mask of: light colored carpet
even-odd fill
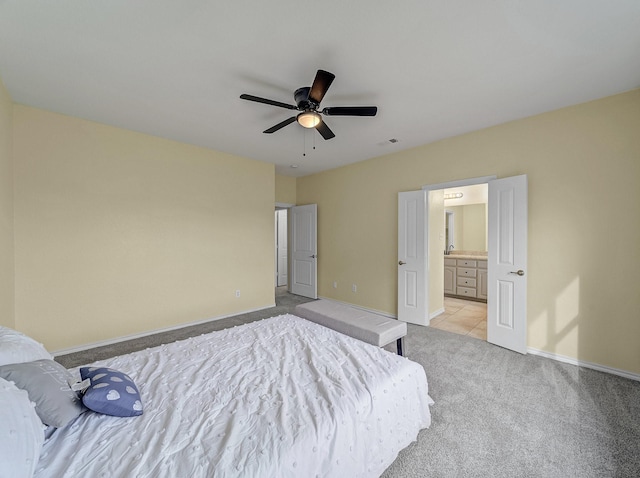
[[[436,477],[554,477],[563,478],[640,477],[640,383],[619,377],[530,355],[523,356],[476,339],[428,327],[410,325],[406,341],[408,358],[423,365],[426,371],[431,395],[435,402],[431,409],[433,425],[420,433],[417,441],[403,451],[384,474],[384,478]],[[278,290],[274,308],[148,337],[55,358],[64,365],[70,367],[172,341],[292,311],[296,304],[309,300]]]
[[[417,442],[403,451],[386,472],[383,478],[436,477],[555,477],[561,478],[606,477],[640,477],[640,382],[531,355],[521,355],[473,338],[431,328],[410,325],[407,342],[410,359],[421,363],[426,370],[431,395],[435,402],[431,409],[433,420],[431,428],[421,432]]]

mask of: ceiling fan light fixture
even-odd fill
[[[315,128],[321,121],[321,117],[317,112],[311,111],[306,111],[301,113],[297,116],[297,120],[300,125],[306,128]]]

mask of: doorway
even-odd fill
[[[275,248],[274,271],[274,287],[276,291],[276,295],[284,289],[290,293],[313,299],[317,299],[317,204],[298,206],[292,204],[276,203],[275,208]]]
[[[276,202],[275,207],[274,226],[275,242],[274,265],[274,285],[276,297],[281,290],[284,289],[288,290],[289,286],[289,209],[294,206],[293,204]]]
[[[487,217],[488,183],[443,189],[445,250],[444,265],[444,295],[443,312],[433,317],[429,323],[432,327],[483,340],[487,340],[487,232],[488,224]]]
[[[488,183],[488,245],[486,281],[487,291],[487,341],[494,344],[522,353],[526,353],[526,284],[527,242],[527,175],[522,175],[500,179],[492,176],[425,186],[419,191],[399,193],[398,244],[398,319],[410,322],[405,311],[405,297],[418,297],[412,311],[428,323],[430,318],[438,315],[442,309],[444,276],[443,269],[444,247],[445,243],[443,189],[476,184]],[[402,268],[407,264],[400,237],[410,234],[407,244],[418,244],[410,250],[419,252],[417,262],[424,265],[424,273],[404,274]],[[423,205],[417,214],[402,214],[410,200],[415,204]],[[433,234],[430,224],[440,228],[440,232]],[[405,293],[416,290],[421,296]]]

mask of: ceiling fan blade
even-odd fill
[[[284,127],[296,121],[296,116],[287,119],[279,123],[264,131],[262,132],[265,133],[270,134],[275,132]]]
[[[256,102],[261,103],[293,110],[297,109],[296,106],[277,101],[246,94],[243,94],[239,97],[242,99]]]
[[[319,105],[333,81],[335,79],[335,75],[331,73],[324,70],[319,69],[312,85],[309,94],[309,99]]]
[[[329,116],[375,116],[377,113],[377,106],[354,106],[352,107],[328,107],[323,109],[322,113]]]
[[[334,137],[335,137],[335,135],[331,129],[321,120],[319,124],[315,127],[320,134],[322,135],[325,140],[328,140]]]

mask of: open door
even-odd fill
[[[289,208],[289,223],[291,238],[290,244],[291,254],[291,264],[290,293],[310,298],[317,299],[317,204],[302,206],[297,206]]]
[[[426,191],[399,192],[398,208],[398,320],[421,325],[428,325],[426,275],[427,267],[426,244],[426,217],[427,195]]]
[[[526,336],[527,320],[526,316],[527,266],[527,179],[526,175],[488,181],[488,297],[487,320],[487,342],[521,353],[526,353]]]

